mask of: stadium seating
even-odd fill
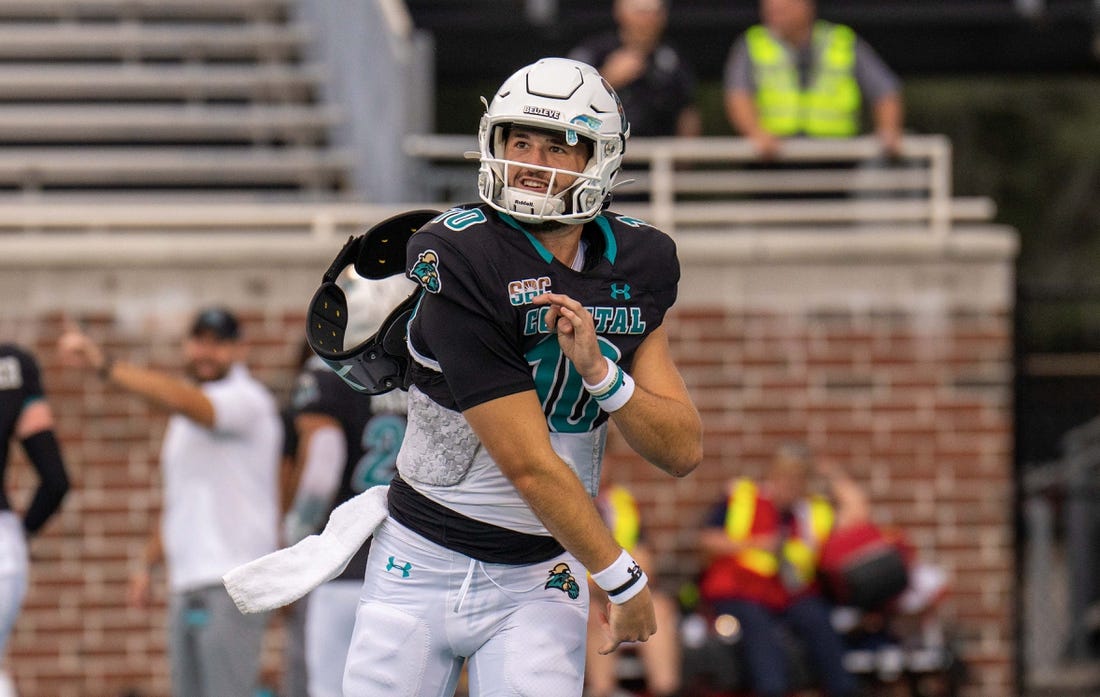
[[[292,0],[0,0],[0,196],[25,200],[30,195],[55,199],[95,191],[98,200],[145,191],[169,196],[176,193],[320,199],[340,198],[347,187],[351,157],[328,144],[331,129],[341,121],[341,114],[320,102],[323,72],[307,58],[310,34],[294,17]]]

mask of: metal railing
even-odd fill
[[[850,139],[794,139],[784,142],[780,157],[763,168],[748,140],[730,137],[675,138],[635,138],[628,144],[621,179],[634,180],[615,189],[626,199],[615,204],[616,210],[642,217],[669,233],[685,228],[794,227],[874,224],[913,227],[944,237],[956,221],[989,221],[996,211],[990,199],[952,196],[951,145],[944,135],[905,136],[898,158],[883,158],[878,141],[870,136]],[[405,153],[424,162],[425,177],[435,184],[438,199],[468,199],[474,186],[476,165],[463,155],[477,148],[472,137],[449,135],[414,135],[405,139]],[[631,198],[649,199],[641,204]]]
[[[614,210],[648,220],[670,233],[695,233],[712,252],[721,239],[733,244],[744,236],[703,234],[718,232],[800,232],[803,244],[840,246],[850,253],[853,244],[889,243],[895,251],[911,243],[937,249],[956,223],[986,221],[993,215],[993,204],[985,198],[960,198],[951,196],[950,143],[941,136],[906,137],[898,162],[879,162],[877,141],[867,138],[839,141],[792,141],[786,144],[780,169],[754,169],[754,154],[748,142],[737,138],[635,139],[629,146],[621,197]],[[418,158],[428,196],[391,204],[304,200],[300,197],[258,199],[202,194],[117,195],[45,194],[0,199],[0,266],[28,263],[113,263],[122,255],[138,263],[168,263],[188,258],[314,255],[321,259],[346,238],[391,215],[412,208],[444,208],[454,202],[476,200],[476,165],[462,156],[475,145],[470,137],[410,136],[404,144],[411,157]]]
[[[370,225],[396,214],[425,204],[379,204],[291,201],[218,201],[182,198],[109,202],[51,201],[0,203],[0,267],[43,263],[85,267],[100,264],[117,264],[121,260],[141,264],[173,264],[198,261],[218,263],[244,259],[281,261],[307,258],[326,261],[350,235],[362,234]]]
[[[1025,682],[1033,688],[1100,688],[1100,671],[1096,641],[1100,633],[1100,537],[1100,419],[1094,419],[1067,432],[1062,439],[1063,456],[1059,460],[1029,467],[1021,482],[1025,544],[1023,557]]]

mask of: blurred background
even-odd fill
[[[733,40],[760,17],[755,1],[672,0],[666,38],[695,71],[701,138],[632,140],[627,153],[636,181],[617,208],[655,223],[677,238],[683,269],[680,301],[669,319],[676,354],[706,422],[706,462],[694,476],[668,484],[612,440],[608,465],[637,495],[667,584],[691,615],[691,587],[699,571],[696,534],[707,506],[732,475],[760,475],[777,443],[794,438],[841,462],[868,491],[880,523],[903,528],[920,556],[943,568],[948,580],[939,606],[938,682],[879,680],[904,694],[1100,695],[1100,508],[1096,417],[1100,398],[1100,135],[1100,3],[1095,0],[819,0],[819,15],[854,28],[902,79],[906,135],[901,158],[856,175],[822,174],[819,163],[875,161],[873,140],[792,144],[788,157],[800,188],[755,169],[749,143],[734,135],[722,105],[722,71]],[[7,652],[7,666],[24,697],[166,695],[163,589],[151,610],[126,607],[124,582],[160,512],[157,457],[164,415],[58,364],[55,343],[64,317],[73,318],[127,360],[177,371],[179,340],[195,307],[226,303],[241,313],[256,374],[285,400],[297,368],[306,304],[343,240],[395,212],[475,199],[476,166],[466,162],[486,97],[514,70],[544,55],[564,55],[586,36],[614,30],[609,0],[0,0],[0,340],[26,344],[38,353],[74,486],[61,514],[32,546],[31,589]],[[265,682],[279,693],[284,638],[277,618],[265,656]],[[18,454],[7,475],[17,509],[36,480]]]

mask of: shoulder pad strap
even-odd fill
[[[360,276],[370,279],[381,279],[405,272],[406,248],[409,238],[424,225],[439,215],[439,211],[423,209],[403,213],[384,220],[374,226],[358,239],[362,239],[355,258],[355,270]]]

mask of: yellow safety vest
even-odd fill
[[[616,542],[627,551],[631,552],[637,544],[640,536],[640,517],[638,507],[634,498],[626,488],[613,484],[602,496],[606,499],[610,520],[605,521],[611,531]]]
[[[834,520],[834,513],[829,503],[823,497],[811,496],[808,502],[806,520],[799,519],[801,537],[787,539],[784,543],[782,553],[785,560],[793,567],[802,583],[807,584],[814,579],[820,547],[831,531]],[[728,499],[725,530],[730,539],[737,542],[747,539],[751,534],[759,493],[757,485],[752,480],[742,479],[736,482]],[[780,559],[774,554],[762,549],[744,549],[736,555],[738,564],[760,576],[771,577],[778,574]]]
[[[762,25],[753,26],[747,31],[746,40],[756,82],[756,101],[761,127],[772,135],[789,136],[803,134],[815,137],[849,137],[858,134],[860,123],[861,94],[854,74],[856,51],[856,34],[849,27],[818,20],[813,29],[813,49],[816,53],[815,72],[805,90],[801,87],[797,67],[789,50]]]

